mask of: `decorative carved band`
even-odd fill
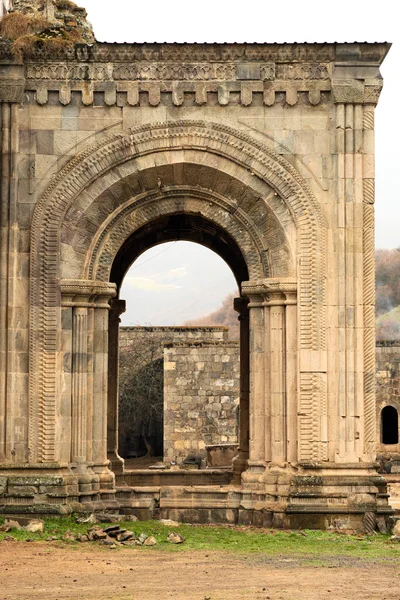
[[[320,63],[281,64],[269,63],[184,63],[180,62],[174,63],[124,63],[105,65],[101,63],[82,63],[78,64],[62,63],[29,63],[26,68],[26,80],[73,81],[106,82],[115,81],[221,81],[254,80],[268,81],[281,80],[285,81],[298,80],[330,80],[329,64]]]
[[[235,241],[243,253],[243,257],[252,276],[268,276],[268,265],[260,263],[260,257],[264,249],[265,240],[263,240],[260,231],[245,212],[217,193],[199,187],[193,188],[186,186],[171,186],[163,189],[161,193],[159,189],[144,194],[132,200],[119,212],[106,221],[103,227],[98,231],[85,267],[85,277],[94,277],[98,279],[107,279],[110,274],[110,268],[118,251],[126,239],[135,231],[153,219],[176,212],[176,200],[180,199],[180,208],[183,213],[200,215],[224,228]]]
[[[163,94],[172,95],[172,103],[176,106],[183,105],[186,95],[194,96],[194,103],[198,105],[207,104],[213,94],[217,96],[218,104],[223,106],[233,102],[238,102],[245,106],[251,105],[254,100],[253,95],[261,95],[263,104],[269,106],[275,104],[278,95],[280,101],[284,100],[288,105],[295,105],[299,100],[299,94],[305,94],[312,105],[320,104],[322,93],[330,91],[331,85],[329,80],[321,80],[255,81],[237,81],[233,80],[221,81],[168,81],[145,81],[126,80],[114,81],[97,81],[73,80],[61,81],[32,79],[27,82],[26,91],[32,93],[36,102],[40,105],[48,104],[49,93],[58,93],[59,102],[63,105],[71,104],[72,94],[80,94],[82,104],[88,106],[94,103],[94,94],[103,93],[103,101],[106,106],[123,106],[127,105],[134,106],[145,104],[156,106],[164,102]]]

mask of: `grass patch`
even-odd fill
[[[343,534],[324,531],[302,531],[259,530],[254,528],[235,526],[180,525],[176,530],[186,538],[186,543],[179,545],[170,544],[167,540],[168,533],[174,529],[157,521],[120,522],[120,526],[133,531],[137,536],[141,533],[154,536],[158,542],[157,546],[138,548],[143,551],[151,551],[166,550],[170,552],[184,552],[190,550],[217,551],[225,551],[240,554],[261,554],[265,556],[276,557],[284,555],[323,559],[323,556],[344,556],[373,559],[377,558],[400,559],[400,544],[391,543],[388,535],[377,534],[370,536]],[[86,533],[91,525],[79,524],[72,518],[50,518],[45,520],[45,532],[34,534],[23,531],[13,530],[8,533],[0,532],[0,541],[10,535],[20,541],[44,541],[50,537],[54,537],[61,541],[67,531],[77,536]],[[79,543],[68,542],[73,545]],[[106,527],[107,523],[100,526]]]

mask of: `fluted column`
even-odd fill
[[[297,387],[298,372],[297,345],[297,285],[295,280],[267,279],[244,283],[241,292],[249,298],[250,328],[250,442],[248,468],[241,478],[245,486],[260,489],[264,483],[263,473],[266,469],[277,465],[281,466],[297,460],[297,420],[298,410]]]
[[[72,372],[72,428],[71,461],[74,463],[81,464],[86,462],[87,458],[87,431],[88,421],[87,398],[88,392],[87,381],[88,377],[87,366],[88,361],[87,350],[88,335],[87,322],[88,317],[86,308],[75,307],[73,311],[73,329],[72,333],[73,343]]]
[[[120,472],[123,470],[124,460],[118,455],[118,404],[119,382],[119,332],[120,316],[126,309],[125,301],[114,299],[112,302],[109,317],[109,341],[108,364],[108,397],[107,420],[107,440],[108,458],[111,462],[113,472]]]
[[[266,303],[266,307],[269,312],[270,329],[269,332],[269,349],[267,371],[267,376],[269,376],[270,405],[271,409],[270,414],[271,423],[269,448],[271,453],[269,459],[272,462],[280,463],[286,460],[286,448],[287,444],[286,425],[287,412],[286,399],[286,355],[285,332],[285,296],[282,292],[270,293]]]
[[[233,464],[234,478],[236,484],[241,484],[241,475],[246,469],[249,456],[249,430],[250,426],[249,419],[249,317],[248,300],[244,298],[235,298],[234,303],[234,310],[239,313],[240,331],[240,381],[239,430],[239,441],[238,455],[235,459]]]
[[[63,378],[63,391],[61,413],[65,419],[65,429],[70,432],[70,464],[83,474],[91,466],[107,468],[106,433],[107,383],[107,342],[109,301],[116,294],[114,285],[100,282],[65,280],[61,283],[63,326],[62,338],[64,371]],[[69,424],[66,416],[69,410],[71,416]],[[66,446],[66,439],[62,445]]]

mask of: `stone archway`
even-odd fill
[[[325,353],[324,320],[325,251],[323,218],[306,184],[285,160],[253,139],[221,125],[187,121],[141,127],[124,134],[117,134],[71,160],[43,196],[35,211],[31,252],[31,300],[32,322],[38,325],[31,334],[30,427],[31,445],[39,462],[57,460],[57,451],[54,400],[60,397],[59,365],[62,350],[58,333],[62,316],[58,282],[62,279],[63,309],[71,309],[71,291],[79,307],[103,310],[103,300],[114,295],[114,289],[108,282],[113,257],[132,230],[133,223],[139,226],[162,214],[172,214],[178,210],[199,212],[231,234],[243,252],[252,282],[246,293],[260,299],[263,305],[271,290],[262,282],[271,276],[285,304],[285,283],[276,283],[282,278],[290,283],[290,294],[298,286],[300,314],[308,317],[300,331],[298,351],[305,353]],[[322,380],[313,386],[303,430],[308,430],[320,400]],[[315,442],[309,458],[322,458],[321,447]],[[211,189],[201,189],[202,170]],[[301,265],[294,267],[301,255]]]

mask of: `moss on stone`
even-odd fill
[[[94,36],[91,26],[86,20],[87,13],[85,9],[79,7],[70,0],[23,0],[16,0],[12,11],[0,21],[0,37],[10,42],[15,59],[32,58],[39,51],[45,49],[48,53],[71,50],[75,44],[90,44],[94,42]]]

